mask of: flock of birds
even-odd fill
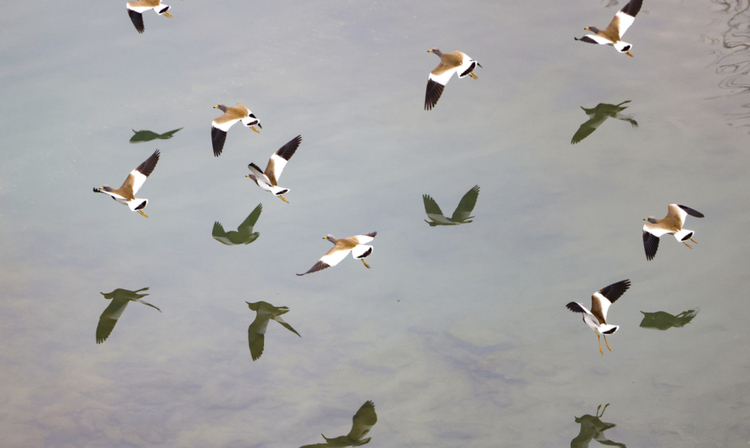
[[[579,302],[570,302],[566,306],[569,310],[583,315],[583,322],[596,333],[599,343],[599,350],[602,355],[601,336],[611,352],[606,336],[615,333],[620,327],[607,322],[608,309],[630,288],[630,280],[626,279],[607,286],[593,293],[590,310]],[[429,73],[423,110],[430,110],[435,107],[447,84],[455,73],[459,79],[468,76],[476,80],[475,69],[483,66],[462,51],[443,53],[437,48],[427,50],[440,58],[439,65]],[[661,236],[670,234],[690,248],[687,240],[694,242],[694,231],[683,228],[687,215],[702,218],[703,214],[685,205],[669,204],[667,216],[661,219],[649,216],[642,232],[646,259],[651,260],[655,257]],[[633,23],[642,5],[642,0],[632,0],[616,13],[608,28],[585,27],[593,33],[574,40],[593,44],[613,46],[615,50],[632,57],[632,44],[622,41],[623,35]],[[301,144],[302,138],[298,135],[272,154],[264,170],[254,163],[249,163],[247,176],[261,188],[288,203],[284,196],[290,189],[279,186],[278,182],[284,168]],[[117,189],[105,185],[93,191],[107,195],[145,217],[148,200],[134,197],[158,164],[160,153],[157,149],[152,155],[130,172],[123,184]],[[372,255],[373,247],[369,244],[378,234],[374,232],[340,239],[330,235],[324,237],[334,246],[307,271],[297,275],[301,276],[319,271],[338,264],[349,254],[369,268],[364,259]],[[262,127],[259,120],[250,109],[239,103],[234,108],[221,104],[213,106],[224,113],[211,122],[211,137],[213,153],[217,157],[222,154],[229,129],[238,122],[258,133]],[[254,361],[263,353],[263,340],[269,320],[274,320],[295,334],[300,334],[280,317],[289,310],[285,307],[275,307],[265,302],[247,303],[250,309],[256,311],[257,317],[248,330],[249,346]],[[469,222],[480,188],[476,185],[462,198],[451,218],[445,217],[432,197],[424,194],[423,199],[430,225],[456,225]],[[103,296],[113,301],[102,315],[97,333],[97,343],[105,340],[128,301],[136,301],[157,308],[142,300],[144,289],[136,291],[116,290]],[[326,440],[326,444],[308,446],[356,446],[370,441],[362,438],[377,420],[372,402],[368,400],[355,415],[352,432],[347,436]],[[220,223],[216,222],[212,235],[223,244],[248,244],[258,237],[251,229],[263,209],[260,204],[236,231],[225,232]],[[143,13],[152,10],[159,15],[170,17],[169,6],[161,4],[161,0],[139,0],[127,2],[128,14],[138,33],[144,33]],[[571,143],[576,143],[592,132],[603,120],[595,109],[583,110],[593,118],[583,125]],[[602,113],[611,115],[623,110],[623,102]]]

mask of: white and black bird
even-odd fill
[[[583,321],[596,333],[599,344],[599,349],[602,355],[601,340],[600,335],[604,337],[605,343],[610,351],[611,350],[606,339],[607,334],[614,334],[620,327],[616,325],[611,325],[606,322],[608,310],[613,303],[619,299],[630,286],[630,280],[627,279],[610,285],[596,292],[592,296],[592,303],[590,312],[585,306],[578,302],[570,302],[565,306],[571,311],[583,314]]]
[[[248,338],[249,348],[253,361],[259,359],[263,353],[264,349],[264,341],[269,321],[274,320],[290,331],[301,337],[299,333],[280,317],[282,315],[288,312],[289,308],[285,306],[276,307],[264,301],[260,301],[255,303],[246,302],[249,308],[256,312],[256,317],[248,328]]]
[[[427,85],[424,109],[431,110],[436,104],[441,96],[445,86],[455,72],[460,79],[466,76],[476,79],[478,78],[473,72],[476,67],[482,67],[479,63],[461,51],[455,51],[451,53],[443,53],[437,48],[427,50],[439,56],[441,61],[436,68],[432,70],[429,76]]]
[[[676,204],[668,204],[668,212],[665,218],[660,219],[650,216],[643,220],[648,222],[643,226],[642,236],[647,260],[652,260],[655,256],[659,245],[660,237],[666,234],[673,234],[676,240],[684,243],[687,247],[692,248],[687,242],[688,239],[695,243],[698,243],[693,239],[694,231],[683,228],[686,216],[688,215],[699,218],[704,218],[703,214],[687,206]]]
[[[632,44],[622,41],[621,38],[632,24],[642,5],[642,0],[632,0],[618,11],[613,19],[606,29],[600,30],[596,27],[591,26],[583,29],[592,31],[595,34],[589,34],[581,38],[573,38],[576,40],[588,43],[613,46],[618,52],[627,54],[629,56],[633,56],[630,52]]]
[[[322,434],[321,435],[327,442],[323,443],[311,445],[306,445],[300,448],[329,447],[337,447],[360,446],[370,442],[371,437],[363,438],[377,422],[377,417],[373,402],[368,399],[359,409],[353,417],[353,422],[351,430],[347,435],[334,438],[328,438]]]
[[[170,18],[173,16],[167,11],[171,8],[170,6],[161,4],[161,0],[139,0],[135,1],[128,1],[126,5],[129,16],[132,22],[139,33],[143,33],[145,29],[142,16],[142,13],[152,9],[159,15],[163,15]]]
[[[222,104],[214,106],[225,113],[212,121],[211,136],[214,155],[217,157],[221,155],[225,143],[227,131],[236,123],[240,120],[246,127],[250,127],[254,132],[261,132],[255,126],[262,129],[259,121],[255,115],[246,107],[240,103],[235,107],[228,107]]]
[[[366,244],[374,239],[378,232],[373,232],[368,234],[353,236],[346,238],[336,238],[330,234],[322,238],[328,240],[334,244],[334,247],[321,257],[315,265],[306,272],[302,274],[296,274],[299,276],[319,271],[338,264],[351,252],[353,258],[361,260],[365,267],[370,268],[370,266],[363,260],[372,254],[373,250],[372,246]]]
[[[130,172],[124,183],[119,188],[115,189],[108,185],[92,189],[96,193],[101,193],[109,195],[116,201],[129,207],[131,211],[136,212],[145,217],[149,217],[142,210],[146,208],[149,199],[141,199],[134,196],[142,186],[155,168],[160,156],[160,151],[157,149],[150,157],[136,168]]]
[[[103,343],[108,338],[129,302],[137,302],[154,308],[161,312],[159,308],[141,299],[149,294],[141,294],[142,291],[147,291],[150,287],[146,287],[135,291],[127,290],[119,288],[109,293],[101,293],[105,298],[112,301],[103,312],[100,317],[96,332],[96,340],[97,344]]]
[[[250,178],[262,189],[271,193],[287,203],[289,202],[282,195],[288,192],[290,189],[278,186],[278,181],[286,164],[295,153],[301,142],[301,136],[298,135],[275,152],[269,160],[265,170],[261,171],[259,167],[253,163],[248,164],[248,168],[252,173],[245,176]]]

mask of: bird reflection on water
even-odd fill
[[[302,446],[301,448],[328,447],[337,447],[360,446],[370,442],[371,437],[363,438],[377,422],[377,417],[373,402],[368,400],[360,408],[353,417],[352,429],[347,435],[334,438],[327,438],[325,435],[321,434],[327,443],[322,443]]]
[[[424,194],[423,200],[425,211],[430,221],[425,220],[431,227],[440,226],[452,226],[474,222],[469,219],[475,218],[471,214],[476,204],[478,198],[480,187],[476,184],[464,195],[450,218],[444,216],[440,208],[435,200],[430,195]]]
[[[616,118],[616,119],[629,122],[633,128],[638,127],[638,123],[630,115],[620,114],[629,106],[622,106],[631,101],[627,100],[616,105],[612,104],[600,103],[593,108],[580,108],[589,116],[589,120],[581,124],[571,140],[571,144],[576,144],[590,135],[602,124],[609,118]]]
[[[238,227],[236,231],[225,232],[221,222],[215,221],[212,231],[212,237],[221,243],[227,245],[246,245],[255,241],[259,236],[259,232],[253,232],[254,225],[256,224],[262,211],[262,204],[258,204],[256,207]]]
[[[143,291],[147,291],[150,287],[146,287],[135,291],[128,290],[119,288],[109,293],[101,293],[105,299],[111,300],[111,302],[100,316],[99,323],[96,330],[96,340],[97,344],[101,344],[108,338],[129,302],[138,302],[156,309],[161,312],[159,308],[141,299],[149,294],[138,294]]]
[[[697,306],[694,310],[688,310],[681,313],[676,316],[663,311],[653,312],[641,312],[644,316],[639,327],[656,329],[664,331],[670,328],[679,328],[683,327],[692,321],[696,316],[700,310]]]
[[[167,140],[172,138],[174,134],[183,129],[184,128],[180,128],[160,134],[159,134],[149,130],[144,130],[136,131],[133,129],[134,134],[129,141],[132,144],[144,142],[148,142],[156,139]]]
[[[626,448],[625,444],[614,442],[606,438],[603,432],[616,426],[614,423],[601,422],[601,418],[604,412],[609,405],[609,403],[603,407],[599,405],[595,416],[587,414],[580,417],[575,417],[575,422],[580,424],[580,429],[579,433],[571,442],[571,448],[587,448],[591,440],[595,440],[604,445]],[[601,408],[601,414],[599,412]]]
[[[270,320],[275,320],[290,331],[301,337],[299,333],[279,316],[286,313],[290,310],[287,306],[276,307],[264,301],[260,301],[254,303],[246,302],[249,308],[257,313],[255,319],[248,328],[248,341],[252,359],[255,361],[260,358],[264,350],[264,340],[268,324]]]

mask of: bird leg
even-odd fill
[[[258,131],[254,126],[249,127],[255,132],[258,133],[260,133],[259,129]]]
[[[600,353],[603,355],[603,351],[601,347],[601,339],[599,334],[597,332],[597,335],[599,346]],[[606,339],[605,340],[606,342]]]
[[[477,75],[476,75],[473,73],[469,73],[469,76],[473,78],[474,79],[478,79]]]
[[[607,403],[604,407],[601,412],[601,415],[599,412],[599,408],[601,408],[601,404],[597,409],[597,418],[598,418],[602,417],[604,412],[609,405],[609,403]]]
[[[683,245],[684,243],[687,247],[692,249],[692,247],[690,245],[683,241]]]
[[[360,259],[363,263],[366,268],[370,269],[370,266],[363,260],[365,259]]]
[[[624,53],[631,57],[633,57],[633,55],[629,52]]]
[[[172,16],[170,13],[166,12],[163,14],[167,17],[171,18]]]
[[[143,216],[147,218],[148,218],[148,215],[146,214],[141,210],[136,210],[136,212],[137,212]]]
[[[285,199],[282,195],[278,195],[277,197],[278,197],[283,201],[286,203],[289,203],[289,201]]]
[[[611,353],[611,348],[610,348],[606,339],[606,335],[603,335],[605,342],[605,343],[607,346],[607,347]]]
[[[690,239],[692,242],[697,244],[697,241],[695,240],[691,237]]]

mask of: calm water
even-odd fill
[[[647,1],[627,36],[635,58],[573,40],[589,25],[606,26],[623,1],[515,2],[323,2],[171,1],[173,18],[144,13],[145,34],[137,34],[121,1],[77,7],[45,0],[4,9],[2,19],[2,165],[0,169],[0,240],[1,434],[7,447],[299,447],[348,433],[355,411],[371,399],[378,414],[370,447],[521,447],[584,446],[595,436],[626,446],[747,446],[750,441],[750,382],[748,282],[750,201],[748,3]],[[593,332],[563,306],[571,300],[587,304],[593,291],[628,277],[633,285],[610,311],[609,322],[622,326],[600,356]],[[640,234],[644,216],[664,216],[668,203],[686,204],[707,216],[686,221],[698,242],[691,250],[665,236],[654,261],[645,260]],[[439,61],[425,50],[435,47],[464,51],[483,64],[476,79],[452,79],[434,111],[423,111],[426,77]],[[116,186],[157,148],[162,159],[138,196],[150,199],[147,220],[91,189],[107,183]],[[323,235],[347,236],[377,231],[369,270],[350,258],[325,271],[297,278],[331,247]],[[272,197],[244,177],[251,161],[263,166],[273,152],[299,133],[303,142],[281,177],[290,205]],[[264,126],[259,135],[239,125],[231,129],[221,158],[212,155],[209,129],[218,103],[248,105]],[[248,349],[248,328],[257,316],[245,302],[289,307],[282,319],[300,335],[269,321],[262,356],[254,362]],[[470,224],[431,227],[422,197],[429,194],[449,217],[474,184],[480,189]],[[96,329],[110,302],[102,294],[145,289],[143,299],[162,311],[131,301],[104,342],[96,344]],[[626,107],[576,144],[570,141],[598,104]],[[261,203],[260,213],[245,239],[216,241],[213,223],[235,232]],[[140,129],[163,138],[130,143]]]

